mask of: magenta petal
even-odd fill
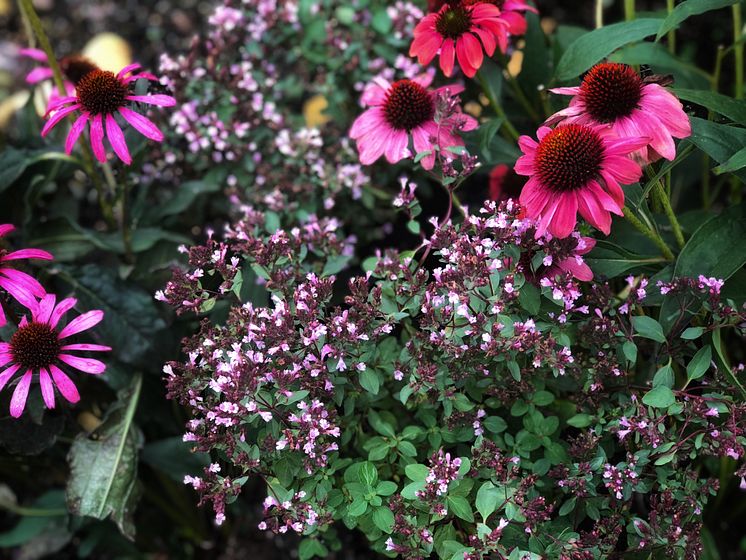
[[[63,339],[72,335],[86,330],[91,328],[97,324],[103,319],[104,315],[103,311],[97,310],[92,310],[81,315],[72,320],[59,334],[59,338]]]
[[[71,154],[73,147],[77,141],[91,117],[90,113],[84,112],[75,121],[66,139],[65,146],[65,152],[69,155]]]
[[[106,155],[103,142],[104,135],[103,118],[101,114],[98,114],[92,117],[90,129],[90,139],[93,152],[96,158],[100,162],[106,162]]]
[[[48,62],[48,58],[46,54],[43,50],[39,49],[31,48],[23,48],[18,51],[20,55],[30,58],[39,62]]]
[[[71,351],[75,350],[80,351],[111,351],[112,347],[101,345],[95,344],[81,343],[79,344],[74,344],[66,345],[61,348],[62,351]]]
[[[549,229],[552,234],[559,238],[565,238],[571,234],[577,222],[578,202],[576,192],[572,191],[560,194],[560,201],[558,205],[557,210],[550,224]]]
[[[47,121],[42,129],[41,134],[42,137],[45,137],[53,127],[57,124],[69,114],[79,109],[81,105],[77,104],[74,104],[59,110]]]
[[[46,251],[38,249],[23,249],[8,254],[0,260],[5,261],[23,259],[32,259],[53,260],[53,255]]]
[[[3,237],[9,233],[15,230],[15,226],[12,224],[0,224],[0,237]]]
[[[56,328],[62,316],[68,311],[76,305],[78,299],[72,298],[66,298],[60,302],[54,309],[51,315],[49,320],[49,324],[52,328]]]
[[[98,360],[90,358],[84,358],[67,354],[60,354],[58,357],[61,361],[72,367],[84,372],[91,374],[99,374],[104,372],[106,368],[105,364]]]
[[[39,82],[53,77],[53,71],[49,68],[38,67],[32,70],[26,77],[26,82],[30,84],[35,84]]]
[[[119,111],[126,121],[147,138],[156,141],[163,141],[164,137],[160,130],[149,119],[125,107],[121,107]]]
[[[112,114],[107,114],[105,119],[106,131],[110,143],[115,153],[119,158],[123,162],[127,165],[131,165],[132,161],[123,133]]]
[[[7,323],[7,319],[3,308],[1,304],[0,305],[0,327],[4,327]]]
[[[0,390],[2,390],[15,373],[21,368],[20,364],[14,364],[0,374]]]
[[[37,307],[32,314],[35,321],[41,323],[48,324],[56,303],[56,295],[52,294],[46,294],[42,298]]]
[[[50,370],[55,384],[62,395],[69,403],[77,403],[80,399],[78,391],[74,383],[64,372],[54,365],[50,365]]]
[[[79,104],[77,103],[78,99],[74,96],[67,96],[63,97],[57,96],[51,98],[48,104],[47,109],[44,116],[48,116],[52,112],[58,109],[63,105],[70,103]]]
[[[11,268],[0,268],[0,275],[4,276],[16,285],[38,297],[42,297],[46,292],[38,281],[27,273]],[[10,293],[10,289],[6,288]]]
[[[13,355],[10,353],[0,353],[0,367],[3,367],[9,363],[13,361]]]
[[[141,67],[141,64],[137,63],[133,63],[126,66],[121,70],[119,72],[116,77],[121,78],[127,74]]]
[[[27,370],[24,374],[21,380],[16,387],[12,396],[10,404],[10,413],[15,419],[21,416],[25,407],[32,378],[32,374],[31,370]]]
[[[4,289],[17,301],[29,309],[33,309],[36,307],[37,303],[36,299],[33,293],[9,279],[4,277],[0,276],[0,287]]]
[[[126,100],[158,106],[165,107],[171,107],[176,105],[176,101],[174,97],[162,94],[155,94],[151,95],[146,95],[142,96],[138,95],[132,95],[124,97]]]
[[[54,387],[51,379],[47,370],[43,368],[40,368],[40,379],[39,377],[41,391],[43,399],[47,408],[51,409],[55,408]]]
[[[443,43],[441,47],[440,60],[440,66],[445,76],[450,77],[453,73],[455,54],[455,50],[454,39],[448,38]]]

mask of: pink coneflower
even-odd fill
[[[55,112],[42,129],[43,137],[65,117],[74,112],[80,113],[70,130],[65,143],[65,152],[70,154],[75,143],[85,128],[90,122],[90,141],[95,156],[101,162],[107,161],[103,140],[106,134],[116,155],[128,166],[132,160],[124,136],[116,117],[117,113],[136,130],[151,140],[161,141],[165,138],[156,125],[144,116],[127,107],[134,102],[165,107],[173,106],[176,102],[174,98],[165,94],[133,95],[129,89],[130,83],[142,78],[155,81],[155,76],[149,73],[135,72],[141,65],[132,64],[127,66],[116,75],[112,72],[96,69],[84,75],[76,85],[76,95],[62,98],[49,104],[47,113]]]
[[[111,347],[94,344],[65,344],[64,339],[93,327],[103,319],[104,313],[98,310],[90,311],[75,318],[59,331],[58,326],[61,319],[78,301],[68,297],[57,304],[55,295],[47,294],[31,310],[31,322],[24,316],[9,343],[0,343],[0,368],[6,368],[0,375],[0,391],[18,371],[24,372],[11,397],[10,408],[11,416],[18,418],[24,410],[34,373],[38,373],[43,400],[47,408],[55,408],[54,386],[58,389],[62,396],[71,403],[77,403],[80,397],[75,384],[61,368],[67,366],[89,374],[99,374],[105,371],[105,364],[99,360],[75,356],[70,352],[81,351],[89,352],[110,351]]]
[[[26,249],[10,252],[0,248],[0,287],[6,291],[21,304],[28,307],[36,304],[36,298],[44,296],[45,290],[36,279],[25,273],[8,266],[11,261],[30,259],[52,260],[53,256],[48,252],[38,249]],[[0,224],[0,239],[16,228],[11,224]],[[4,310],[0,303],[0,326],[4,326],[7,322]]]
[[[538,143],[528,136],[520,136],[519,145],[524,154],[515,164],[515,170],[518,174],[531,177],[521,191],[520,202],[525,209],[528,217],[538,220],[537,238],[547,231],[559,238],[567,237],[575,228],[578,213],[593,226],[609,235],[612,213],[623,215],[624,194],[619,184],[635,183],[641,176],[641,167],[627,156],[647,144],[648,138],[616,138],[606,127],[569,124],[554,128],[542,127],[537,131]]]
[[[504,21],[508,23],[508,32],[512,35],[524,35],[527,29],[527,22],[524,13],[529,10],[534,13],[538,13],[537,9],[527,4],[525,0],[462,0],[465,5],[473,5],[481,2],[486,3],[493,4],[501,10],[500,18]]]
[[[648,144],[633,155],[644,163],[655,161],[661,157],[672,161],[675,157],[676,150],[673,138],[685,138],[691,135],[690,121],[678,99],[669,91],[654,81],[657,77],[643,78],[628,65],[617,63],[600,63],[593,67],[587,74],[579,87],[552,88],[554,93],[572,96],[569,107],[550,117],[545,124],[554,124],[559,122],[583,124],[604,124],[610,127],[619,138],[649,138]]]
[[[577,246],[575,247],[574,254],[552,264],[545,276],[552,278],[561,272],[569,273],[575,278],[582,281],[589,281],[593,279],[593,273],[588,264],[584,261],[583,256],[591,251],[595,246],[596,240],[590,237],[583,237],[576,233],[572,233],[577,239]]]
[[[440,52],[440,67],[446,76],[452,76],[455,57],[466,76],[473,77],[482,64],[484,51],[491,57],[498,44],[504,53],[507,49],[509,23],[501,18],[501,10],[494,5],[486,3],[466,5],[453,1],[444,5],[438,12],[429,14],[418,23],[413,32],[414,38],[409,51],[410,56],[417,56],[420,65],[428,65]]]
[[[412,155],[408,147],[411,136],[415,153],[430,151],[420,162],[425,169],[433,169],[436,155],[433,147],[438,146],[442,153],[445,148],[464,145],[463,141],[455,132],[474,130],[478,125],[477,120],[459,111],[436,123],[436,102],[439,96],[457,94],[464,90],[462,85],[450,85],[432,90],[428,89],[433,77],[429,75],[422,75],[411,79],[404,79],[391,83],[382,78],[375,78],[365,89],[361,99],[362,105],[370,107],[355,120],[350,131],[350,137],[356,140],[361,163],[369,165],[383,155],[392,164]]]

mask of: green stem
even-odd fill
[[[667,35],[668,49],[671,54],[675,54],[676,46],[676,39],[675,28],[669,31]],[[675,0],[666,0],[667,6],[667,13],[670,15],[673,11],[675,7]]]
[[[742,41],[743,24],[742,20],[741,3],[737,2],[732,7],[734,45],[735,79],[735,99],[742,99],[744,96],[744,45]]]
[[[669,199],[660,181],[656,181],[654,188],[657,190],[659,198],[663,206],[664,211],[672,227],[675,239],[679,248],[683,248],[685,244],[685,240],[679,223],[674,212]]]
[[[513,140],[517,141],[520,135],[517,130],[510,121],[490,89],[482,72],[478,70],[477,73],[477,77],[481,87],[489,102],[493,110],[499,118],[503,119],[503,129],[507,131],[510,136]]]
[[[624,9],[625,21],[631,21],[635,20],[635,0],[624,0]]]
[[[604,0],[595,0],[595,28],[598,29],[603,27],[603,6]]]
[[[654,243],[660,250],[662,254],[667,260],[672,261],[674,260],[674,255],[670,248],[666,244],[663,240],[656,232],[649,228],[641,221],[635,215],[629,207],[625,206],[623,210],[624,217],[639,231]]]

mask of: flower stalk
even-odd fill
[[[628,206],[624,206],[623,211],[624,217],[629,221],[632,226],[649,239],[658,247],[662,254],[667,260],[672,261],[674,260],[674,254],[662,238],[653,230],[644,224],[634,213]]]

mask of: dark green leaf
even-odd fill
[[[683,100],[697,104],[722,115],[739,124],[746,125],[746,103],[722,94],[706,90],[675,88],[674,93]]]
[[[702,377],[709,368],[712,358],[711,346],[708,345],[701,348],[694,356],[687,366],[687,374],[688,380],[694,380]]]
[[[669,14],[661,24],[656,36],[657,41],[688,18],[692,16],[696,15],[735,4],[741,0],[685,0],[676,6],[673,11]]]
[[[668,386],[661,385],[651,390],[643,397],[642,401],[644,404],[658,408],[667,408],[675,403],[675,396],[672,390]]]
[[[627,44],[639,41],[657,32],[660,26],[661,19],[643,18],[632,21],[613,24],[594,30],[583,35],[573,42],[566,50],[559,62],[556,71],[556,80],[561,81],[566,81],[578,76],[619,48]]]
[[[473,511],[469,502],[467,499],[461,496],[448,496],[447,501],[447,508],[458,517],[466,521],[470,522],[474,521]]]
[[[391,510],[388,507],[382,506],[375,509],[372,516],[374,524],[382,531],[388,534],[390,534],[392,530],[394,522],[394,516]]]
[[[647,316],[636,316],[631,318],[636,333],[644,338],[647,338],[662,343],[666,343],[666,338],[663,332],[663,330],[659,322],[652,318]]]
[[[713,169],[713,172],[717,174],[731,173],[737,171],[746,167],[746,146],[733,155],[726,161]]]

